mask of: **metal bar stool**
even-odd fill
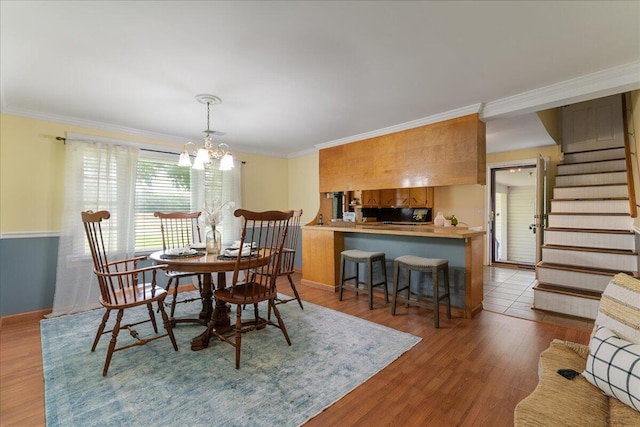
[[[446,299],[447,318],[451,319],[451,309],[449,285],[449,277],[448,260],[442,259],[434,259],[408,255],[398,257],[394,261],[395,276],[393,290],[393,300],[390,314],[395,315],[397,302],[429,308],[433,308],[435,327],[439,329],[439,309],[440,301]],[[432,297],[421,295],[416,292],[411,291],[411,271],[432,273],[433,289],[433,293]],[[406,286],[398,289],[399,276],[401,268],[407,268],[406,281]],[[444,294],[440,295],[438,276],[440,271],[443,271],[444,281]],[[406,290],[406,297],[399,293]],[[417,296],[412,300],[411,295]]]
[[[373,288],[377,286],[382,286],[385,293],[385,300],[388,304],[389,300],[387,285],[386,262],[385,253],[381,252],[369,252],[358,250],[347,250],[341,252],[341,265],[340,276],[339,299],[341,302],[344,288],[354,290],[357,296],[360,289],[369,293],[369,309],[373,309]],[[382,270],[382,281],[373,283],[373,262],[380,262]],[[345,277],[345,266],[347,260],[355,263],[355,275],[350,277]],[[367,272],[367,282],[362,282],[359,278],[359,263],[365,264]],[[355,283],[344,283],[355,279]],[[359,286],[361,284],[366,286],[366,289]]]

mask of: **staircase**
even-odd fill
[[[638,255],[629,198],[624,142],[618,139],[605,142],[571,144],[565,147],[564,161],[558,167],[547,227],[545,228],[541,262],[536,267],[537,282],[534,288],[534,307],[538,309],[586,318],[595,319],[601,294],[613,275],[619,272],[638,275]]]

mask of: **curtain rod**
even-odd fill
[[[155,152],[158,153],[175,155],[177,153],[167,151],[157,150],[146,148],[140,148],[141,151]],[[60,136],[56,137],[56,140],[61,141],[66,144],[66,138],[64,137],[58,137]],[[241,161],[241,164],[246,164],[246,161]]]

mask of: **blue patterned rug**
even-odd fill
[[[89,350],[104,310],[98,310],[41,321],[41,329],[47,426],[252,426],[296,426],[301,425],[381,370],[420,341],[418,337],[306,302],[303,312],[295,302],[279,306],[293,344],[288,346],[280,330],[273,327],[243,335],[240,370],[235,369],[235,349],[226,343],[212,340],[208,348],[197,352],[190,351],[190,340],[204,330],[202,326],[178,325],[174,330],[180,351],[174,352],[168,338],[114,353],[107,378],[101,375],[110,335],[103,336],[95,353]],[[146,315],[146,307],[124,316],[125,320]],[[196,303],[178,305],[182,314],[187,307],[196,313],[200,305]],[[142,337],[150,333],[152,328],[140,325],[137,329]],[[126,330],[120,333],[118,344],[131,339]],[[245,317],[250,318],[253,310],[247,307]]]

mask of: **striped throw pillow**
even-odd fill
[[[586,380],[604,392],[608,396],[616,398],[637,411],[640,411],[640,344],[633,344],[620,338],[613,332],[605,327],[598,327],[589,345],[589,353],[585,369],[581,374]]]
[[[623,273],[615,275],[605,289],[602,295],[597,316],[595,322],[595,326],[603,326],[614,332],[621,338],[636,344],[640,344],[640,281]]]

